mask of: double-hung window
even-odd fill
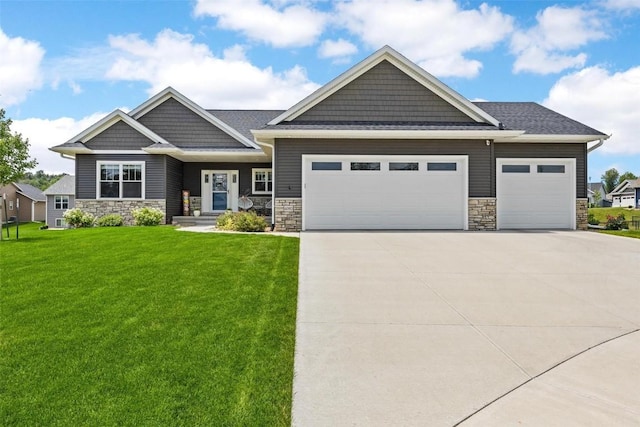
[[[98,187],[97,185],[98,198],[104,199],[108,198],[115,199],[144,199],[144,162],[98,162]]]
[[[57,210],[65,210],[69,209],[69,196],[63,195],[58,195],[54,196],[54,208]]]
[[[252,171],[252,194],[268,194],[272,193],[273,178],[272,173],[272,169],[261,169],[254,168]]]

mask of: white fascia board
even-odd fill
[[[607,136],[599,135],[562,135],[540,134],[528,134],[524,133],[524,134],[514,139],[505,142],[528,143],[554,143],[552,142],[561,143],[586,143],[602,139],[607,139]],[[500,142],[498,139],[496,142]]]
[[[67,147],[55,146],[57,147],[53,147],[49,148],[49,150],[57,153],[64,154],[71,156],[75,156],[75,154],[90,154],[94,151],[90,149],[85,147]]]
[[[385,46],[314,92],[268,123],[270,125],[275,125],[284,121],[293,120],[365,73],[384,60],[387,60],[418,82],[441,97],[452,105],[478,122],[490,123],[498,127],[499,121],[491,116],[429,73],[390,47]]]
[[[130,116],[137,120],[171,97],[207,121],[244,145],[253,148],[259,148],[256,143],[248,139],[236,130],[208,112],[203,108],[173,88],[168,87],[151,98],[130,112]]]
[[[284,130],[270,129],[268,130],[253,130],[252,132],[259,143],[269,143],[277,138],[287,139],[288,138],[305,138],[314,139],[327,138],[334,139],[338,138],[349,139],[480,139],[484,140],[511,139],[516,138],[523,134],[523,131],[508,131],[504,130],[482,131],[439,130],[328,130],[318,129],[314,130],[300,129]]]

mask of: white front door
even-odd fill
[[[238,186],[239,174],[237,170],[226,171],[214,170],[202,170],[202,213],[218,213],[230,209],[234,211],[238,210]]]

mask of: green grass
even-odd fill
[[[589,208],[587,213],[593,214],[600,224],[605,224],[607,221],[607,217],[608,215],[616,217],[621,213],[624,213],[626,221],[631,221],[632,216],[640,216],[640,209],[633,209],[618,207],[610,207],[608,208]]]
[[[600,230],[601,233],[614,235],[632,238],[635,238],[640,239],[640,230]]]
[[[298,240],[286,237],[177,232],[170,227],[140,227],[98,228],[58,231],[37,229],[35,224],[20,227],[20,240],[9,240],[0,243],[0,425],[49,425],[53,426],[150,425],[290,425],[298,260]]]

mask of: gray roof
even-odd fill
[[[261,129],[271,120],[284,112],[284,110],[207,110],[207,111],[233,128],[253,142],[254,138],[251,133],[251,129]]]
[[[75,194],[75,177],[70,175],[65,175],[57,181],[46,189],[44,191],[44,195],[71,195]]]
[[[317,121],[309,122],[297,121],[293,123],[284,122],[280,124],[264,126],[264,129],[270,129],[293,130],[301,129],[318,130],[416,130],[477,130],[481,131],[492,130],[499,130],[494,125],[474,122],[467,123],[451,122],[347,122],[325,121],[321,122]]]
[[[29,184],[23,183],[15,183],[18,188],[18,192],[22,194],[32,200],[37,201],[46,201],[46,198],[41,190]]]
[[[474,104],[504,124],[505,128],[511,130],[523,130],[529,134],[552,135],[599,135],[606,136],[605,134],[581,123],[533,102],[474,102]]]
[[[604,184],[603,186],[602,182],[595,182],[591,183],[588,183],[588,190],[595,192],[600,192],[603,194],[607,193],[606,192],[604,189]]]

